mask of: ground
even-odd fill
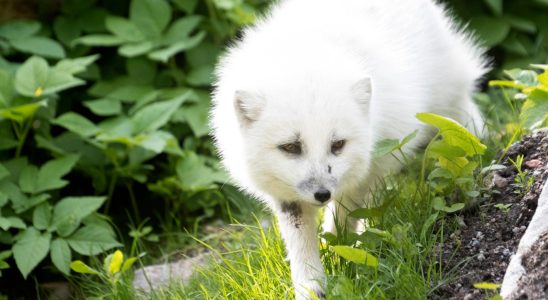
[[[458,279],[438,289],[432,299],[485,299],[486,292],[473,287],[473,284],[481,282],[502,283],[503,278],[511,256],[516,252],[518,244],[534,213],[537,206],[537,201],[548,175],[548,131],[534,133],[525,137],[522,141],[514,143],[505,154],[503,150],[499,155],[502,164],[505,168],[494,173],[486,178],[488,188],[492,191],[491,196],[483,200],[478,206],[463,213],[459,228],[454,232],[438,247],[442,260],[442,266]],[[543,251],[538,251],[537,256],[533,255],[527,260],[526,267],[533,268],[546,268],[548,252],[548,247],[546,243],[537,247],[545,247]],[[546,271],[533,273],[529,281],[537,284],[537,289],[546,293]],[[516,162],[519,155],[523,155],[522,171],[524,176],[520,182],[520,175],[512,161]],[[529,298],[518,299],[542,299],[535,297],[531,298],[531,293]],[[534,182],[528,181],[530,177],[534,178]]]

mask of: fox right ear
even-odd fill
[[[248,126],[254,122],[258,120],[260,113],[261,113],[264,102],[263,98],[259,95],[245,91],[239,90],[235,92],[234,101],[235,111],[242,126]]]

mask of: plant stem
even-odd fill
[[[127,183],[126,186],[128,190],[132,206],[137,223],[140,223],[141,221],[137,203],[133,190],[131,183]]]
[[[29,132],[32,125],[33,119],[34,118],[31,118],[23,125],[24,127],[22,134],[19,134],[18,137],[18,145],[17,145],[15,157],[18,158],[19,158],[24,144],[26,140],[26,138]],[[16,130],[16,133],[20,131]]]
[[[117,180],[117,176],[115,172],[114,173],[110,182],[108,191],[107,200],[103,213],[106,214],[108,214],[112,198],[115,186],[116,186]]]

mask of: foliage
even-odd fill
[[[456,0],[447,0],[448,5],[468,26],[479,38],[484,46],[489,49],[489,56],[495,58],[495,66],[499,70],[521,67],[533,63],[548,63],[548,20],[545,16],[548,12],[548,2],[541,0],[532,0],[528,1],[516,0],[505,1],[501,0],[486,0],[478,1]]]
[[[217,183],[226,183],[228,179],[214,156],[211,142],[208,138],[207,113],[210,101],[208,88],[211,83],[213,66],[224,42],[235,35],[237,28],[254,20],[255,10],[262,3],[253,1],[142,0],[122,1],[71,0],[62,2],[53,15],[54,21],[18,20],[0,24],[0,173],[0,269],[10,268],[12,258],[25,279],[49,255],[56,269],[65,275],[70,272],[69,264],[74,255],[95,255],[120,245],[110,223],[113,219],[120,225],[127,221],[125,207],[131,207],[130,219],[140,222],[143,217],[154,217],[148,208],[153,199],[161,199],[166,212],[161,218],[163,222],[183,220],[185,225],[215,215],[231,201],[237,201],[243,197],[228,187],[226,193],[219,191]],[[156,241],[150,227],[132,230],[131,235],[146,236],[145,240]],[[110,51],[109,47],[117,47],[117,52]]]

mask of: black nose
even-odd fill
[[[325,189],[321,189],[314,193],[314,198],[318,201],[323,203],[330,199],[331,195],[330,191]]]

